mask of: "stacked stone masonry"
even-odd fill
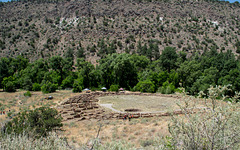
[[[110,113],[105,111],[98,103],[99,100],[96,98],[105,96],[122,95],[135,95],[154,96],[171,97],[179,98],[181,97],[172,95],[152,94],[148,93],[132,92],[126,92],[128,93],[120,92],[91,92],[89,93],[82,93],[79,95],[68,99],[61,103],[59,110],[62,116],[64,121],[73,119],[77,121],[79,121],[87,119],[96,119],[100,120],[105,119],[114,119],[112,118],[118,119],[122,119],[125,115],[129,115],[129,114],[133,116],[133,118],[145,117],[162,116],[168,116],[171,114],[167,112],[163,113],[148,113],[134,112]],[[183,112],[179,111],[174,111],[173,114],[180,114]]]

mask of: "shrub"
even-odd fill
[[[62,82],[61,86],[63,89],[67,88],[71,88],[74,86],[72,84],[74,80],[73,76],[67,76]]]
[[[10,81],[8,81],[5,86],[5,91],[8,92],[16,92],[16,87],[14,82]]]
[[[7,77],[4,77],[2,83],[3,86],[5,91],[8,92],[15,92],[16,90],[16,86],[15,77],[11,76]]]
[[[24,77],[19,79],[21,80],[18,81],[22,89],[26,90],[30,91],[28,90],[32,90],[32,79],[31,81],[30,77],[26,76]]]
[[[12,118],[13,112],[8,112],[7,114],[8,118]]]
[[[41,87],[40,84],[36,83],[35,82],[32,86],[32,90],[35,91],[41,91]]]
[[[93,87],[92,86],[91,91],[101,91],[101,88],[102,86],[98,87]]]
[[[46,107],[41,107],[34,110],[25,111],[21,113],[6,124],[5,128],[3,131],[8,134],[13,134],[11,133],[17,134],[21,134],[24,132],[25,132],[30,135],[32,134],[33,136],[38,137],[46,136],[48,132],[52,131],[53,129],[58,128],[62,126],[62,122],[61,124],[62,119],[57,110],[52,108]]]
[[[77,86],[73,87],[72,93],[73,91],[73,93],[82,92],[82,87],[80,86]]]
[[[83,88],[83,78],[79,78],[75,80],[74,79],[73,90],[74,93],[81,92]]]
[[[31,150],[35,149],[36,150],[43,149],[48,150],[46,149],[57,150],[71,150],[71,149],[68,145],[67,141],[66,140],[59,137],[58,136],[56,133],[52,132],[46,137],[42,137],[38,139],[34,139],[25,134],[16,135],[14,134],[10,134],[1,138],[0,139],[0,147],[1,149],[20,150]]]
[[[119,88],[119,85],[111,85],[109,90],[112,91],[118,92]]]
[[[28,91],[24,93],[24,96],[28,97],[26,96],[31,97],[31,95],[32,95],[30,91]]]
[[[175,92],[175,87],[171,82],[170,85],[168,81],[167,81],[165,82],[164,82],[162,87],[159,87],[157,92],[159,92],[163,94],[171,94]]]
[[[175,89],[175,86],[171,84],[169,84],[166,88],[165,92],[166,94],[170,94],[174,93]]]
[[[233,100],[233,103],[227,103],[217,102],[219,97],[222,97],[223,93],[227,90],[227,86],[222,87],[218,86],[216,87],[210,87],[207,94],[208,96],[208,100],[206,99],[204,100],[208,103],[202,103],[203,101],[202,99],[197,99],[193,97],[186,96],[182,98],[184,98],[185,102],[179,105],[184,116],[172,116],[172,120],[169,126],[169,132],[171,135],[171,139],[169,140],[173,149],[239,149],[240,143],[240,125],[239,112],[240,110],[239,103],[235,103],[236,100]],[[199,111],[195,111],[199,105],[204,108]],[[240,94],[237,93],[234,99],[236,99]],[[226,98],[224,95],[222,99]],[[202,97],[201,94],[200,92],[200,97]]]
[[[141,143],[142,148],[143,147],[147,147],[154,144],[154,141],[150,139],[146,139],[148,140],[142,140]]]
[[[6,110],[5,109],[5,105],[1,103],[0,104],[0,111]]]
[[[55,92],[57,88],[57,84],[54,84],[50,82],[46,82],[46,83],[42,85],[41,90],[44,94],[49,93]]]
[[[240,51],[240,46],[238,47],[237,48],[236,53],[238,53],[239,55]]]
[[[93,148],[95,150],[111,150],[109,149],[114,150],[126,150],[137,149],[133,147],[135,146],[129,142],[124,141],[120,140],[113,140],[109,142],[105,143],[107,144],[102,144],[98,138],[96,141],[95,139],[95,144]],[[86,149],[88,148],[84,148],[82,149]]]
[[[153,93],[154,91],[155,86],[154,85],[151,81],[147,80],[143,81],[138,82],[138,83],[133,89],[134,91],[147,92]]]
[[[165,88],[161,87],[159,87],[157,91],[158,93],[165,94]]]

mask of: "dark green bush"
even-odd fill
[[[46,82],[46,83],[42,85],[41,90],[44,94],[49,93],[55,92],[57,88],[57,84],[54,84],[50,82]]]
[[[26,76],[27,77],[20,78],[20,80],[18,80],[18,82],[20,85],[22,89],[30,91],[31,89],[32,91],[32,81],[30,77]]]
[[[74,93],[81,92],[83,88],[83,78],[79,78],[75,80],[74,79],[73,90]]]
[[[16,87],[14,82],[10,81],[8,81],[5,86],[5,91],[8,92],[15,92],[16,91]]]
[[[32,91],[41,91],[41,87],[40,84],[36,83],[35,82],[32,86]]]
[[[92,91],[101,91],[101,88],[100,87],[103,87],[101,86],[99,87],[92,87],[91,90]]]
[[[74,80],[73,76],[69,75],[71,76],[66,77],[62,82],[61,86],[63,89],[68,88],[72,88],[73,86],[73,84],[72,84]]]
[[[133,89],[134,91],[147,92],[153,93],[154,91],[155,86],[154,85],[151,81],[147,80],[143,81],[138,82],[138,83]]]
[[[119,85],[111,85],[109,91],[113,91],[118,92],[119,89]]]
[[[165,82],[164,82],[162,87],[159,87],[158,92],[162,93],[163,94],[171,94],[175,92],[175,87],[171,82],[170,85],[168,81],[167,81]]]
[[[9,92],[15,92],[16,90],[16,84],[15,77],[11,76],[3,78],[2,84],[3,86],[4,91]]]
[[[28,91],[24,93],[24,96],[28,97],[26,96],[31,97],[31,95],[32,95],[30,91]]]
[[[34,110],[31,110],[25,111],[19,114],[12,120],[7,123],[5,127],[2,131],[8,134],[14,133],[16,134],[20,134],[24,132],[27,134],[31,135],[31,134],[36,137],[39,137],[46,136],[48,132],[49,132],[56,128],[62,127],[62,122],[61,124],[62,118],[58,113],[57,110],[52,108],[46,107],[41,107]]]

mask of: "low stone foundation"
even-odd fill
[[[87,119],[100,119],[98,120],[107,119],[111,119],[115,118],[118,119],[122,119],[125,115],[129,115],[133,116],[133,118],[145,117],[162,116],[168,116],[171,114],[167,112],[161,113],[146,113],[136,112],[116,113],[109,113],[105,112],[103,108],[98,104],[98,97],[106,96],[123,95],[135,95],[154,96],[171,97],[180,98],[179,96],[169,95],[158,94],[154,93],[154,94],[149,93],[131,92],[120,92],[122,93],[116,92],[91,92],[89,93],[85,93],[68,99],[61,103],[59,107],[58,108],[60,111],[62,118],[63,116],[63,121],[70,120],[74,119],[75,120],[79,121]],[[173,114],[180,114],[183,112],[179,111],[174,111]]]

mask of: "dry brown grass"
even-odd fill
[[[64,131],[62,136],[66,136],[71,144],[76,145],[86,145],[91,144],[91,142],[96,136],[101,123],[102,126],[100,132],[99,137],[102,144],[113,141],[127,141],[127,142],[135,145],[135,147],[140,147],[143,141],[152,140],[157,137],[163,137],[169,134],[168,131],[168,124],[170,120],[170,117],[156,117],[152,118],[146,118],[132,119],[131,121],[125,120],[102,120],[104,121],[87,120],[79,122],[66,122],[63,127]]]
[[[44,94],[41,92],[31,92],[32,96],[30,97],[25,97],[24,94],[27,91],[23,91],[19,90],[19,91],[12,93],[5,92],[1,91],[0,94],[0,103],[5,107],[1,107],[5,109],[2,110],[8,111],[10,110],[15,113],[25,109],[32,109],[35,107],[45,106],[49,106],[53,107],[63,100],[74,96],[79,95],[79,93],[72,93],[72,91],[70,90],[63,90],[57,91],[54,93]],[[3,115],[0,115],[0,121],[3,121],[7,119],[7,114]],[[51,100],[46,100],[45,98],[49,96],[53,96],[53,99]]]

